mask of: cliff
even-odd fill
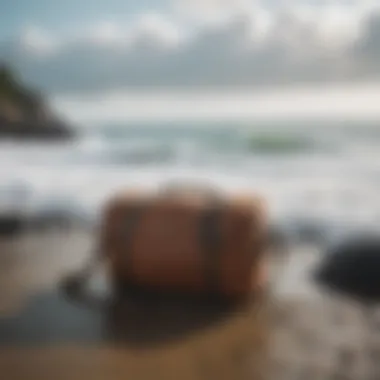
[[[73,137],[73,133],[67,125],[54,116],[38,93],[27,88],[26,86],[22,85],[10,68],[0,64],[0,138],[6,137],[19,139],[28,138],[65,139]]]

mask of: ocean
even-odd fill
[[[271,220],[284,226],[294,226],[307,223],[317,224],[330,234],[352,228],[377,229],[380,221],[380,126],[370,122],[334,122],[305,120],[294,122],[252,122],[236,123],[208,122],[145,123],[109,125],[96,125],[78,130],[79,136],[75,142],[65,143],[49,143],[2,141],[0,145],[0,212],[15,210],[31,215],[54,209],[62,209],[92,220],[97,220],[103,204],[114,191],[124,187],[153,188],[175,181],[194,181],[201,184],[213,184],[229,191],[247,191],[259,194],[267,198]]]

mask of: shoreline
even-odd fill
[[[23,234],[21,238],[6,241],[0,238],[0,370],[10,377],[36,380],[56,373],[66,380],[87,377],[102,380],[115,369],[122,379],[133,373],[136,379],[144,378],[174,379],[172,373],[180,372],[190,380],[197,380],[206,366],[208,379],[243,379],[242,371],[251,376],[269,362],[266,379],[275,380],[290,379],[297,371],[303,371],[305,378],[316,373],[327,379],[334,379],[336,374],[347,372],[347,380],[362,378],[365,371],[379,364],[364,364],[363,347],[368,349],[369,341],[362,327],[359,308],[347,302],[316,291],[313,296],[305,289],[306,270],[319,256],[310,246],[298,246],[293,249],[289,265],[278,285],[279,293],[273,292],[264,303],[263,313],[258,313],[257,302],[238,312],[221,312],[192,307],[174,306],[167,309],[159,305],[150,305],[143,301],[101,311],[92,310],[66,301],[56,286],[65,274],[82,268],[96,235],[89,231],[74,229],[70,231],[57,230],[53,232]],[[346,353],[352,356],[351,370],[341,365],[338,358]],[[300,259],[306,261],[301,265],[293,265]],[[61,373],[63,364],[68,369]],[[16,377],[21,372],[28,376]],[[118,363],[119,354],[124,358]]]

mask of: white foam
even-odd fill
[[[294,216],[308,217],[319,223],[351,223],[363,226],[377,224],[380,218],[380,199],[378,188],[374,187],[376,173],[380,174],[380,150],[371,149],[367,154],[362,142],[360,146],[350,139],[342,140],[343,151],[333,154],[320,152],[286,156],[276,155],[261,156],[242,151],[233,153],[210,149],[202,141],[186,140],[166,143],[177,152],[171,161],[138,163],[127,160],[116,165],[103,162],[104,157],[135,150],[152,148],[152,142],[134,145],[127,138],[114,142],[105,142],[101,138],[93,136],[78,143],[65,145],[17,144],[6,143],[0,145],[0,203],[10,205],[16,197],[13,184],[22,182],[27,194],[19,202],[24,208],[37,209],[46,201],[46,207],[54,199],[72,199],[71,205],[80,204],[92,212],[98,210],[111,194],[122,187],[156,187],[173,180],[193,180],[212,183],[229,191],[249,190],[263,195],[269,200],[271,215],[275,218]],[[100,160],[93,160],[101,151]]]

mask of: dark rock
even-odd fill
[[[5,237],[9,237],[14,236],[20,233],[24,230],[25,226],[25,221],[23,217],[16,215],[0,215],[0,236]]]
[[[7,66],[0,63],[0,138],[25,139],[36,138],[41,139],[65,139],[74,137],[73,131],[61,121],[56,118],[38,92],[30,89],[23,85],[12,70]]]
[[[4,116],[0,115],[0,138],[17,139],[17,140],[28,139],[64,140],[74,139],[75,133],[62,123],[56,122],[39,123],[32,121],[19,121],[15,122],[7,120]]]
[[[323,287],[328,289],[354,298],[359,301],[363,301],[369,303],[380,301],[380,236],[376,235],[363,235],[349,238],[330,248],[321,263],[316,269],[313,275],[316,282]]]

